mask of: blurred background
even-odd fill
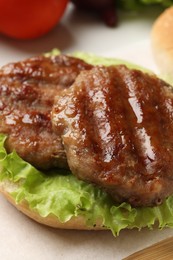
[[[7,14],[13,11],[14,14],[14,8],[9,10],[7,7],[5,18],[5,22],[2,21],[3,32],[0,35],[0,53],[1,57],[0,62],[0,66],[8,62],[9,62],[18,60],[49,51],[54,48],[58,48],[61,52],[70,53],[77,51],[89,52],[101,55],[125,57],[130,48],[132,53],[138,44],[143,42],[149,40],[151,27],[157,16],[163,11],[165,7],[170,5],[172,1],[107,1],[74,1],[75,4],[65,0],[66,2],[61,14],[55,14],[55,20],[43,34],[43,36],[36,32],[33,38],[32,32],[35,33],[35,26],[28,25],[25,20],[26,14],[26,10],[23,11],[24,15],[23,19],[19,14],[21,10],[16,11],[19,18],[18,24],[14,25],[15,18]],[[19,39],[23,36],[20,30],[26,32],[25,39]],[[29,17],[33,22],[33,11],[32,8]],[[17,31],[16,36],[6,36],[10,33],[15,34],[15,26]],[[50,14],[47,15],[45,23],[48,23]],[[89,7],[86,6],[86,2],[93,2],[96,4],[89,3]],[[78,2],[84,3],[82,7],[80,6]],[[4,17],[0,17],[0,28],[1,26],[1,21]],[[3,8],[0,3],[0,7],[1,13]],[[43,24],[41,26],[44,30],[45,25]],[[101,4],[101,8],[96,6]]]

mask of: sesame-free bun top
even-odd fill
[[[153,25],[151,33],[151,39],[152,47],[154,58],[161,72],[166,74],[173,73],[173,7],[169,7],[171,8],[166,9],[156,20]]]

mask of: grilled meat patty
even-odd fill
[[[76,77],[80,72],[82,70],[90,69],[91,65],[86,64],[82,60],[62,55],[58,56],[50,57],[49,58],[41,56],[32,58],[24,61],[10,64],[1,68],[0,71],[0,133],[4,133],[8,135],[6,142],[6,148],[8,152],[10,152],[15,149],[19,155],[22,158],[38,168],[47,169],[54,167],[67,167],[66,157],[64,151],[60,138],[53,132],[50,117],[50,113],[54,100],[55,95],[58,95],[59,90],[67,88],[73,83]]]
[[[119,66],[115,67],[96,67],[88,71],[81,72],[72,87],[62,92],[56,99],[52,114],[52,120],[54,129],[58,135],[62,135],[62,138],[66,153],[69,166],[72,171],[78,178],[98,185],[107,191],[118,202],[126,201],[135,206],[148,206],[157,205],[161,203],[163,199],[173,193],[173,92],[170,86],[153,75],[146,74],[137,70],[131,70],[124,66]]]

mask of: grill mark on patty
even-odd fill
[[[151,142],[150,135],[146,132],[148,132],[145,124],[144,117],[144,115],[142,107],[142,103],[138,95],[137,90],[138,83],[139,83],[136,76],[133,77],[133,75],[128,75],[132,72],[127,71],[122,68],[123,72],[121,75],[121,68],[119,71],[121,77],[124,82],[123,86],[122,95],[124,95],[124,99],[126,110],[126,118],[129,130],[131,133],[131,141],[134,145],[135,149],[133,151],[136,155],[138,159],[138,163],[140,164],[140,168],[138,174],[142,174],[141,175],[142,178],[144,174],[148,175],[149,173],[146,169],[146,161],[147,159],[152,160],[154,160],[155,155],[154,148]],[[148,91],[146,86],[145,91],[145,96],[149,95]]]
[[[107,85],[108,86],[104,85],[104,89],[101,88],[97,89],[100,83],[96,82],[95,87],[91,91],[89,85],[94,83],[92,83],[93,77],[90,84],[88,81],[86,87],[84,91],[88,91],[85,95],[85,102],[90,109],[90,116],[84,118],[85,122],[84,125],[86,125],[87,141],[90,140],[90,143],[95,143],[94,147],[98,147],[93,152],[99,167],[99,171],[102,172],[104,168],[104,178],[111,182],[111,176],[109,179],[109,171],[118,161],[122,161],[122,157],[123,147],[127,147],[129,154],[133,148],[132,143],[129,138],[129,133],[130,129],[125,127],[124,119],[126,114],[121,90],[122,86],[118,87],[120,83],[120,78],[117,73],[118,80],[119,81],[115,83],[117,87],[116,89],[114,86],[109,87],[110,81],[109,82],[110,75],[108,74],[103,76],[108,79]],[[105,72],[100,67],[100,76]],[[83,107],[81,106],[81,113],[86,114],[86,112],[82,110]],[[113,102],[115,97],[118,102]],[[103,110],[99,110],[102,104]],[[128,157],[134,157],[131,153]],[[126,162],[127,166],[129,164],[128,159]],[[114,122],[114,118],[116,118],[116,125]],[[114,70],[114,76],[117,71]],[[89,119],[90,124],[86,121]],[[114,182],[116,178],[114,175]],[[97,76],[99,77],[99,72]],[[98,100],[100,97],[100,101]],[[117,107],[117,103],[119,104]],[[132,160],[135,158],[131,158]],[[123,152],[127,153],[126,151]],[[116,82],[116,76],[115,79]]]
[[[127,99],[132,94],[138,107],[134,114],[138,113],[137,124],[136,122],[132,123],[133,127],[134,135],[134,141],[136,138],[136,142],[138,149],[138,154],[141,161],[145,168],[141,173],[142,173],[141,177],[143,177],[147,180],[153,179],[157,175],[158,177],[162,169],[157,168],[157,173],[155,167],[155,162],[159,160],[160,156],[160,150],[162,150],[163,156],[166,152],[164,144],[164,140],[168,137],[165,132],[163,128],[163,124],[160,122],[160,118],[164,118],[165,115],[164,112],[159,104],[161,100],[160,93],[160,87],[156,81],[152,82],[152,78],[149,79],[147,76],[141,80],[141,76],[140,72],[125,72],[127,73],[123,73],[125,84],[127,88],[128,94]],[[134,88],[132,92],[130,89],[131,86],[127,83],[133,82],[132,84]],[[146,113],[145,107],[149,107],[151,111]],[[134,104],[130,107],[134,110]],[[142,92],[145,86],[145,93]],[[141,96],[139,95],[141,91],[143,95]],[[158,94],[156,95],[153,94],[158,92]],[[141,114],[140,116],[139,111]]]

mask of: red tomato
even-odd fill
[[[0,32],[11,37],[21,39],[29,39],[36,38],[43,35],[49,31],[59,21],[63,14],[67,5],[68,0],[0,0]]]

